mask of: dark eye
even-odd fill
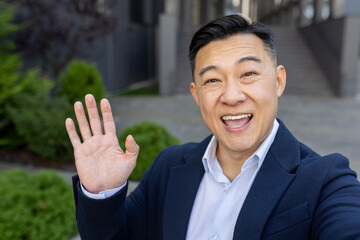
[[[243,75],[246,77],[247,77],[251,76],[255,74],[254,72],[248,72]]]
[[[210,79],[206,81],[205,84],[208,83],[214,83],[218,81],[217,79]]]

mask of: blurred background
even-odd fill
[[[350,166],[360,174],[360,1],[356,0],[89,0],[0,0],[0,235],[8,239],[69,239],[76,234],[73,200],[70,186],[71,176],[75,174],[72,148],[64,126],[66,117],[74,117],[72,106],[75,101],[83,101],[85,93],[91,93],[99,100],[104,97],[109,98],[112,105],[120,143],[127,133],[133,133],[136,139],[147,148],[145,157],[138,161],[136,174],[131,177],[135,185],[158,153],[168,145],[201,140],[210,133],[203,123],[198,109],[189,92],[189,85],[192,80],[190,68],[187,58],[189,46],[192,36],[199,27],[218,17],[230,14],[240,14],[253,21],[260,21],[273,29],[279,64],[285,65],[287,73],[287,85],[284,96],[280,98],[278,115],[297,138],[321,154],[340,152],[350,159]]]
[[[202,25],[213,19],[224,15],[238,13],[255,21],[259,21],[268,25],[274,30],[280,63],[286,65],[289,74],[293,74],[290,83],[300,82],[297,74],[309,70],[309,59],[313,60],[313,76],[307,75],[307,81],[312,82],[315,88],[320,87],[332,94],[343,97],[355,97],[360,95],[359,50],[359,28],[360,3],[356,0],[182,0],[82,0],[53,2],[44,0],[32,1],[13,1],[17,6],[15,14],[15,23],[27,23],[26,28],[16,34],[15,41],[24,56],[25,68],[37,66],[52,79],[56,79],[70,61],[75,58],[81,58],[96,63],[103,78],[107,92],[117,92],[128,88],[146,84],[158,84],[160,95],[170,95],[180,93],[188,93],[188,84],[192,80],[187,60],[188,46],[194,32]],[[299,93],[305,91],[313,91],[305,82],[294,89],[288,89],[289,93]]]

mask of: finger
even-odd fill
[[[72,119],[71,118],[67,118],[65,122],[66,129],[69,136],[71,142],[74,149],[81,144],[80,138],[79,137],[76,131],[75,125]]]
[[[85,97],[85,101],[87,109],[89,116],[89,120],[93,136],[94,135],[98,135],[102,134],[102,129],[99,115],[94,96],[90,94],[87,94]]]
[[[128,135],[125,142],[126,153],[125,151],[126,158],[137,158],[139,151],[140,148],[139,147],[136,143],[133,137],[134,136]]]
[[[116,134],[116,126],[114,121],[110,104],[108,100],[106,99],[102,99],[100,104],[103,118],[105,135],[106,134]]]
[[[85,115],[84,109],[82,103],[79,101],[74,104],[75,113],[79,127],[82,137],[84,141],[90,138],[91,137],[91,133],[86,116]]]

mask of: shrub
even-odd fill
[[[30,174],[23,170],[17,169],[0,173],[0,233],[1,239],[22,240],[46,240],[50,239],[55,240],[68,240],[76,234],[75,207],[74,208],[72,189],[55,171],[48,170],[40,172],[36,174]]]
[[[82,100],[87,93],[93,94],[96,99],[104,98],[104,88],[101,76],[99,73],[95,64],[89,64],[84,61],[78,60],[72,60],[67,67],[65,71],[61,74],[59,78],[61,86],[59,93],[67,98],[71,104],[79,100]]]
[[[0,146],[5,147],[16,147],[21,145],[25,145],[31,150],[45,157],[52,159],[72,159],[73,154],[71,144],[68,139],[64,125],[65,118],[72,115],[71,107],[66,99],[57,97],[51,98],[50,93],[53,83],[49,80],[41,77],[39,69],[33,69],[25,71],[21,71],[22,67],[22,60],[20,54],[14,52],[15,46],[10,35],[19,30],[21,26],[12,24],[14,8],[9,5],[6,1],[0,0],[0,106]]]
[[[11,102],[12,97],[20,92],[24,90],[24,85],[21,81],[22,74],[20,73],[21,65],[21,60],[20,55],[13,53],[15,45],[11,40],[10,35],[17,31],[20,27],[12,23],[13,18],[14,8],[7,4],[5,0],[0,0],[0,71],[0,140],[0,146],[15,146],[21,144],[21,142],[12,127],[13,125],[5,110],[6,106]]]
[[[179,144],[180,143],[179,139],[178,139],[171,134],[163,127],[153,122],[146,121],[124,129],[122,133],[119,138],[120,139],[121,147],[125,150],[124,146],[121,142],[125,140],[130,133],[134,138],[137,143],[140,147],[139,155],[137,161],[136,167],[130,177],[130,180],[139,180],[143,175],[146,170],[150,167],[152,163],[160,152],[165,148],[171,145]]]
[[[20,58],[16,55],[5,58],[4,65],[0,65],[0,131],[1,135],[0,142],[0,146],[11,147],[21,145],[26,143],[25,139],[21,138],[16,130],[16,121],[20,121],[25,115],[19,115],[15,116],[11,113],[14,111],[18,112],[23,110],[30,111],[37,111],[45,101],[50,101],[49,94],[52,84],[50,81],[41,77],[38,69],[33,69],[29,70],[24,73],[20,73],[20,65],[19,64]],[[32,127],[29,124],[27,128]],[[24,96],[29,96],[26,98],[22,97]]]
[[[24,84],[20,82],[20,74],[17,72],[19,68],[19,56],[15,55],[11,56],[5,56],[0,54],[0,110],[0,146],[15,146],[21,144],[22,141],[16,141],[16,139],[19,139],[14,130],[12,121],[11,120],[5,109],[10,103],[12,98],[17,94],[23,90]]]
[[[25,73],[22,77],[20,83],[21,89],[7,98],[4,102],[0,104],[3,113],[6,118],[2,121],[3,126],[0,130],[1,135],[0,142],[0,146],[15,147],[19,145],[24,145],[30,150],[38,154],[51,160],[73,160],[73,150],[65,129],[64,122],[66,117],[73,116],[72,108],[65,97],[51,97],[50,93],[53,83],[49,80],[42,78],[36,68]],[[9,89],[16,90],[15,86]]]
[[[5,0],[0,0],[0,47],[1,51],[8,51],[13,49],[14,48],[14,44],[9,36],[10,35],[21,29],[21,25],[17,25],[12,22],[14,17],[14,6],[7,4],[9,3]]]
[[[23,77],[21,81],[22,89],[18,92],[9,98],[4,107],[7,118],[12,127],[15,131],[16,135],[13,134],[8,141],[8,145],[18,139],[22,141],[17,143],[25,144],[28,149],[40,155],[50,159],[55,159],[68,160],[73,159],[73,155],[72,148],[67,136],[64,125],[64,120],[67,116],[71,116],[71,107],[65,98],[61,98],[57,97],[51,98],[50,93],[53,83],[48,80],[41,77],[38,70],[34,69],[27,72]],[[5,139],[2,140],[5,146]]]
[[[71,144],[68,138],[64,123],[66,117],[71,116],[71,107],[67,100],[63,98],[46,98],[41,101],[40,97],[36,98],[27,94],[23,94],[16,97],[16,109],[15,107],[8,110],[9,114],[15,125],[17,133],[25,140],[28,149],[50,160],[54,160],[69,161],[73,160],[73,152]]]
[[[19,30],[19,26],[15,25],[12,23],[14,11],[14,8],[6,3],[4,0],[0,0],[0,64],[0,114],[3,114],[3,106],[6,101],[13,95],[21,91],[23,87],[20,83],[20,76],[21,62],[20,55],[12,53],[15,46],[10,37],[13,33]]]
[[[28,149],[40,155],[53,160],[73,160],[73,153],[71,144],[69,141],[64,125],[64,119],[72,114],[71,107],[65,98],[55,97],[51,98],[49,93],[52,87],[53,83],[48,80],[41,78],[37,70],[31,70],[22,81],[24,87],[22,91],[12,97],[11,102],[7,104],[6,109],[7,116],[14,125],[17,134],[23,141]]]

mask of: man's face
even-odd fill
[[[277,112],[278,100],[284,90],[286,81],[286,73],[282,66],[276,67],[260,38],[252,34],[238,34],[225,39],[213,41],[201,48],[198,52],[195,59],[194,80],[190,87],[191,92],[200,109],[203,120],[209,129],[215,136],[219,143],[216,155],[226,156],[238,159],[244,160],[252,155],[270,133]]]

